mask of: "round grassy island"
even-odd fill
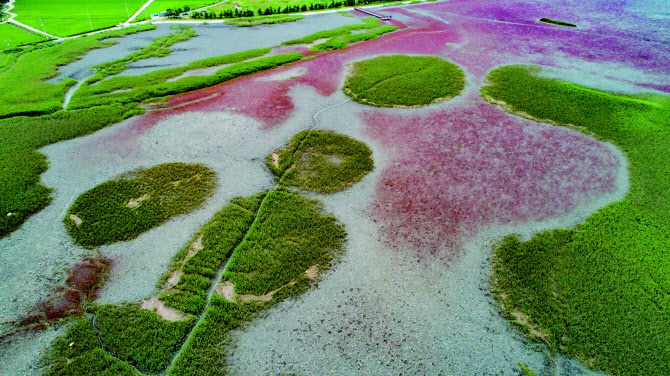
[[[133,239],[144,232],[165,222],[174,216],[187,213],[201,206],[205,199],[211,195],[216,183],[215,173],[202,164],[166,163],[146,169],[141,169],[127,173],[116,179],[103,183],[80,195],[69,210],[64,220],[66,227],[76,243],[86,246],[95,246]]]
[[[389,55],[353,63],[350,75],[346,80],[343,91],[357,102],[370,105],[388,107],[416,107],[430,104],[451,98],[459,94],[465,86],[464,73],[457,65],[435,56],[423,56]]]
[[[333,193],[344,189],[359,181],[373,169],[372,153],[368,146],[364,143],[347,136],[333,132],[320,130],[311,130],[297,133],[285,148],[277,150],[267,157],[267,164],[277,177],[280,184],[288,186],[295,186],[303,189],[321,193]]]

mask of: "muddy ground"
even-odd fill
[[[277,70],[173,98],[165,110],[149,112],[84,137],[41,148],[51,167],[40,177],[43,184],[54,188],[52,203],[0,243],[0,323],[16,319],[36,303],[51,287],[64,281],[67,270],[84,257],[98,251],[114,260],[109,281],[100,292],[99,303],[139,302],[156,294],[156,283],[174,255],[208,219],[234,196],[246,196],[274,187],[273,177],[265,165],[265,157],[301,130],[315,127],[344,133],[367,143],[373,150],[375,170],[348,190],[328,196],[311,194],[343,223],[348,233],[346,251],[336,266],[319,277],[318,285],[298,299],[286,300],[234,334],[227,361],[233,374],[379,375],[383,374],[518,375],[517,361],[527,363],[535,370],[554,371],[562,375],[590,374],[577,361],[560,358],[548,363],[544,346],[528,342],[501,317],[489,290],[491,246],[504,235],[514,233],[527,237],[543,229],[574,226],[600,207],[623,197],[628,189],[627,162],[619,149],[572,130],[538,123],[511,115],[481,99],[478,92],[488,71],[499,65],[523,63],[547,65],[542,74],[620,92],[670,91],[670,79],[665,68],[670,52],[653,20],[664,16],[653,8],[632,5],[595,8],[566,0],[527,4],[456,0],[399,8],[383,8],[403,29],[387,36]],[[77,195],[128,170],[174,161],[203,163],[218,173],[218,187],[201,209],[174,219],[130,241],[89,250],[73,244],[61,221]],[[484,166],[521,164],[506,148],[533,155],[533,145],[546,136],[579,152],[570,156],[525,158],[528,170],[539,162],[547,176],[566,163],[582,164],[586,155],[594,166],[542,186],[522,178],[509,183],[535,190],[510,196],[528,203],[528,210],[509,209],[514,201],[499,201],[500,209],[485,208],[483,216],[455,222],[434,198],[455,189],[448,178],[434,179],[455,158],[463,158],[449,142],[454,134],[474,141],[473,134],[484,134],[481,151],[468,144],[466,158],[480,158]],[[457,63],[466,73],[467,87],[459,97],[419,109],[377,109],[352,102],[340,91],[350,62],[389,53],[428,54],[441,56]],[[171,56],[138,62],[126,75],[184,64],[205,57],[272,45],[317,31],[351,23],[358,19],[330,14],[309,16],[295,23],[239,29],[214,24],[196,26],[197,37],[174,46]],[[37,374],[36,361],[63,326],[0,344],[0,374]],[[62,77],[85,78],[91,65],[122,56],[170,30],[163,24],[157,30],[120,39],[117,46],[89,53],[84,59],[61,69]],[[385,196],[381,183],[411,178],[430,183],[431,191],[406,183],[392,196]],[[581,26],[576,31],[536,23],[541,16],[576,22]],[[474,182],[461,196],[487,197]],[[575,193],[564,188],[576,180],[587,190]],[[641,62],[638,56],[653,44],[656,53]],[[411,200],[413,211],[399,209],[403,199]],[[546,198],[537,206],[529,197],[540,194]],[[434,234],[415,222],[431,223]],[[450,118],[450,114],[463,114],[461,122]],[[498,179],[492,167],[485,172]],[[616,17],[616,25],[605,21]]]

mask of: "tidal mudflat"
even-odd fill
[[[0,329],[6,331],[67,277],[68,271],[84,258],[99,253],[112,260],[107,281],[98,292],[95,305],[136,303],[158,296],[160,277],[169,270],[174,257],[219,210],[237,197],[251,197],[261,191],[276,192],[282,181],[268,166],[274,153],[303,131],[333,131],[368,146],[375,167],[341,192],[291,190],[322,203],[323,215],[332,215],[347,234],[340,254],[305,288],[240,320],[211,344],[224,355],[216,374],[347,374],[370,375],[393,374],[518,375],[520,361],[538,374],[630,374],[626,364],[608,361],[614,354],[600,351],[564,353],[545,337],[528,335],[546,329],[534,311],[519,313],[527,321],[511,325],[491,284],[494,249],[506,235],[517,235],[522,242],[543,231],[577,226],[613,203],[629,200],[646,205],[638,187],[661,190],[663,186],[639,185],[653,173],[636,167],[643,156],[612,135],[603,136],[584,124],[532,107],[524,97],[515,102],[499,93],[483,95],[494,82],[489,73],[509,66],[538,67],[536,76],[573,83],[578,94],[609,101],[656,126],[667,108],[669,46],[660,40],[654,8],[627,5],[596,8],[572,1],[547,1],[537,4],[442,1],[380,10],[391,15],[398,30],[330,52],[309,50],[313,45],[278,46],[283,42],[319,31],[360,23],[358,18],[333,14],[308,16],[294,23],[238,29],[215,24],[195,26],[198,36],[174,46],[171,55],[134,62],[123,74],[134,75],[183,65],[196,60],[261,47],[274,47],[272,54],[298,51],[309,58],[146,105],[146,112],[82,137],[39,148],[50,164],[40,182],[53,189],[51,203],[0,242]],[[175,216],[129,240],[88,248],[75,244],[62,221],[80,194],[134,170],[175,162],[204,165],[217,177],[214,189],[197,209]],[[342,89],[355,64],[387,55],[437,56],[462,73],[460,90],[426,106],[402,105],[402,91],[387,76],[383,79],[399,105],[389,108],[354,102]],[[39,363],[53,338],[63,334],[73,320],[66,320],[45,330],[6,337],[0,346],[0,374],[35,374],[49,370]],[[217,280],[208,289],[208,305],[192,317],[205,323],[209,306],[245,307],[244,293],[216,296]],[[61,68],[62,75],[85,80],[82,69],[103,61],[92,52],[77,63]],[[115,57],[149,42],[140,33],[110,48]],[[180,354],[159,371],[179,375]],[[542,17],[573,22],[577,28],[538,22]],[[661,292],[668,286],[667,277],[653,275]],[[317,150],[301,149],[306,162]],[[150,37],[171,31],[162,24]],[[226,276],[225,262],[212,275]],[[140,362],[120,356],[121,360],[137,368]],[[605,23],[607,14],[617,18],[617,23]],[[342,163],[334,153],[327,163]],[[177,352],[189,351],[190,342]],[[419,73],[410,79],[427,79]]]

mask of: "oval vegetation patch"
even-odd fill
[[[464,73],[457,65],[435,56],[422,56],[390,55],[375,58],[354,63],[351,71],[351,75],[346,79],[343,91],[355,101],[365,104],[388,107],[413,107],[426,105],[450,98],[459,94],[465,86]]]
[[[295,135],[285,148],[277,150],[267,157],[267,163],[282,185],[295,186],[304,189],[321,193],[333,193],[344,189],[361,180],[373,167],[372,153],[366,144],[347,136],[329,131],[313,130],[311,131],[303,131]]]
[[[165,222],[175,215],[184,214],[198,208],[212,192],[216,182],[215,173],[202,164],[166,163],[147,169],[136,170],[123,175],[116,179],[103,183],[80,195],[75,201],[64,220],[66,227],[76,243],[86,246],[97,246],[134,238],[146,231]]]

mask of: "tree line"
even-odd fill
[[[394,1],[397,0],[351,0],[337,1],[331,0],[331,3],[315,3],[299,5],[294,5],[274,8],[272,7],[267,7],[264,9],[259,9],[255,12],[249,9],[240,9],[226,10],[218,13],[206,11],[195,11],[191,13],[191,18],[196,19],[213,19],[234,18],[245,17],[262,16],[278,14],[286,14],[291,13],[312,11],[316,10],[335,9],[343,7],[350,7],[358,5],[365,5],[373,3],[378,3]]]

